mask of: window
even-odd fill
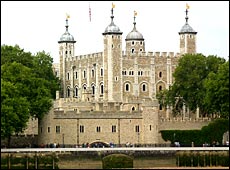
[[[70,78],[70,73],[67,73],[67,80],[71,79]]]
[[[142,45],[142,41],[141,40],[140,45]]]
[[[68,51],[64,52],[67,54],[68,54]]]
[[[118,81],[118,77],[116,75],[115,80],[116,81]]]
[[[140,53],[142,50],[143,49],[140,49]]]
[[[100,87],[100,92],[102,95],[104,91],[103,90],[103,84],[101,84]]]
[[[151,125],[149,126],[150,128],[150,132],[151,130]]]
[[[135,107],[133,105],[132,110],[133,111],[135,111]]]
[[[126,71],[122,71],[122,75],[126,75]]]
[[[78,97],[78,87],[75,87],[75,97]]]
[[[85,92],[87,88],[85,83],[83,86],[83,91]]]
[[[91,73],[91,77],[92,77],[96,76],[94,74],[94,69],[92,69]]]
[[[130,89],[129,84],[127,82],[125,85],[125,90],[127,93]]]
[[[163,90],[162,89],[162,86],[159,86],[159,91]]]
[[[138,75],[142,75],[143,73],[143,71],[138,71]]]
[[[162,72],[159,72],[159,76],[161,79],[162,75]]]
[[[139,132],[139,125],[136,125],[135,130],[137,132]]]
[[[92,85],[92,94],[94,97],[95,93],[95,87],[96,86]]]
[[[112,132],[115,133],[116,131],[116,125],[112,125]]]
[[[112,47],[113,49],[113,45],[112,43]]]
[[[56,126],[56,133],[60,133],[60,126]]]
[[[132,45],[134,45],[134,41],[132,41]]]
[[[48,133],[50,133],[50,127],[48,127]]]
[[[134,49],[131,49],[131,53],[134,53]]]
[[[69,54],[71,54],[71,51],[69,51]]]
[[[84,133],[84,126],[82,125],[80,125],[80,133]]]
[[[75,72],[75,79],[78,79],[78,74],[79,73]]]
[[[101,130],[100,126],[97,126],[96,128],[96,132],[101,132]]]
[[[70,97],[70,87],[67,87],[67,97]]]
[[[101,68],[100,72],[100,76],[103,76],[103,68]]]
[[[86,77],[86,70],[84,70],[83,73],[83,79],[87,78]]]
[[[148,85],[144,84],[142,86],[142,91],[145,92],[147,91],[147,86]]]

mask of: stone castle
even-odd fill
[[[91,143],[97,141],[121,145],[126,143],[141,144],[155,144],[164,143],[160,133],[161,130],[178,129],[201,129],[201,127],[208,124],[208,121],[200,120],[199,110],[195,113],[190,113],[188,108],[184,107],[180,117],[173,117],[170,108],[163,108],[158,102],[155,95],[160,91],[168,88],[175,81],[172,75],[182,55],[188,53],[196,53],[196,36],[197,32],[188,24],[188,10],[186,9],[185,23],[179,32],[180,42],[179,53],[169,52],[145,52],[145,38],[138,30],[136,24],[136,13],[134,13],[133,29],[130,25],[130,31],[125,38],[125,51],[122,50],[122,33],[118,26],[114,23],[113,7],[111,13],[111,23],[107,26],[102,34],[104,47],[103,52],[76,56],[74,54],[74,46],[76,42],[73,37],[69,32],[68,17],[66,20],[66,29],[59,41],[59,51],[60,63],[54,65],[54,71],[61,81],[62,87],[62,92],[57,92],[55,101],[51,110],[38,124],[38,144],[56,143],[68,145],[80,145],[83,143]]]

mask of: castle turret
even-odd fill
[[[137,13],[138,12],[134,11],[134,20],[133,24],[134,26],[132,31],[127,35],[125,40],[126,42],[126,53],[127,53],[144,52],[145,50],[145,45],[143,35],[138,31],[137,31],[136,27],[136,23],[135,21]]]
[[[196,53],[196,36],[197,32],[195,31],[194,30],[188,23],[188,11],[189,7],[190,6],[186,5],[186,15],[185,19],[186,21],[184,25],[181,29],[179,33],[180,37],[180,52],[181,54],[188,53],[192,53],[190,54]]]
[[[66,70],[66,61],[68,57],[71,60],[74,55],[74,44],[77,42],[73,39],[75,38],[68,32],[68,21],[69,15],[67,15],[66,20],[66,30],[64,34],[63,34],[58,42],[59,44],[59,48],[60,66],[60,79],[62,82],[62,86],[63,92],[62,97],[65,97],[63,98],[74,96],[70,94],[73,92],[73,87],[68,87],[67,89],[67,84],[71,84],[70,83],[69,81],[74,77],[70,75],[74,73]]]
[[[103,97],[104,101],[113,102],[120,102],[122,99],[122,77],[121,73],[122,65],[122,33],[119,28],[119,27],[115,25],[113,20],[114,18],[113,14],[113,10],[115,6],[116,5],[112,4],[111,15],[111,23],[107,26],[105,30],[102,34],[104,37],[104,42],[103,63],[103,71],[104,69],[103,75],[104,85],[101,85],[100,90],[102,94],[103,86],[104,88],[104,92]]]

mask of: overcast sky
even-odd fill
[[[189,18],[188,23],[197,32],[197,52],[206,55],[216,55],[224,58],[228,60],[229,54],[229,1],[223,1],[162,1],[160,2],[154,1],[78,1],[29,1],[1,1],[1,44],[13,45],[18,44],[21,48],[34,54],[43,50],[51,55],[54,59],[55,63],[59,62],[58,49],[58,42],[61,36],[65,31],[65,25],[66,13],[70,15],[69,22],[69,31],[76,41],[75,48],[75,55],[89,54],[103,51],[103,36],[102,34],[110,23],[111,19],[111,14],[112,2],[115,4],[114,13],[114,22],[120,29],[123,33],[122,49],[125,50],[125,39],[127,35],[133,28],[133,20],[134,10],[137,11],[136,22],[137,29],[143,36],[145,40],[145,47],[146,51],[158,52],[179,52],[179,37],[178,33],[185,23],[185,16],[186,2],[190,6],[188,16]],[[89,5],[91,9],[91,23],[89,19]]]

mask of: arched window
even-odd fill
[[[91,74],[92,79],[94,76],[94,69],[92,69]]]
[[[147,84],[142,84],[142,91],[145,92],[147,91]]]
[[[83,73],[83,77],[85,80],[86,76],[86,70],[84,70]]]
[[[78,97],[78,87],[75,87],[75,97]]]
[[[92,94],[94,97],[95,93],[95,87],[96,86],[92,85]]]
[[[87,87],[85,83],[82,87],[83,88],[83,92],[86,92]]]
[[[103,68],[101,68],[100,72],[100,76],[103,76]]]
[[[102,95],[104,92],[104,87],[102,83],[100,86],[100,94]]]
[[[126,83],[125,86],[125,91],[128,92],[130,91],[130,87],[129,83]]]
[[[135,111],[135,107],[133,105],[132,110],[133,111]]]
[[[67,73],[67,80],[70,80],[70,73]]]
[[[134,49],[131,49],[131,53],[134,53]]]
[[[159,91],[163,90],[162,89],[162,86],[159,86]]]
[[[70,97],[70,87],[67,87],[67,97]]]
[[[162,72],[159,72],[159,76],[161,79],[162,75]]]

